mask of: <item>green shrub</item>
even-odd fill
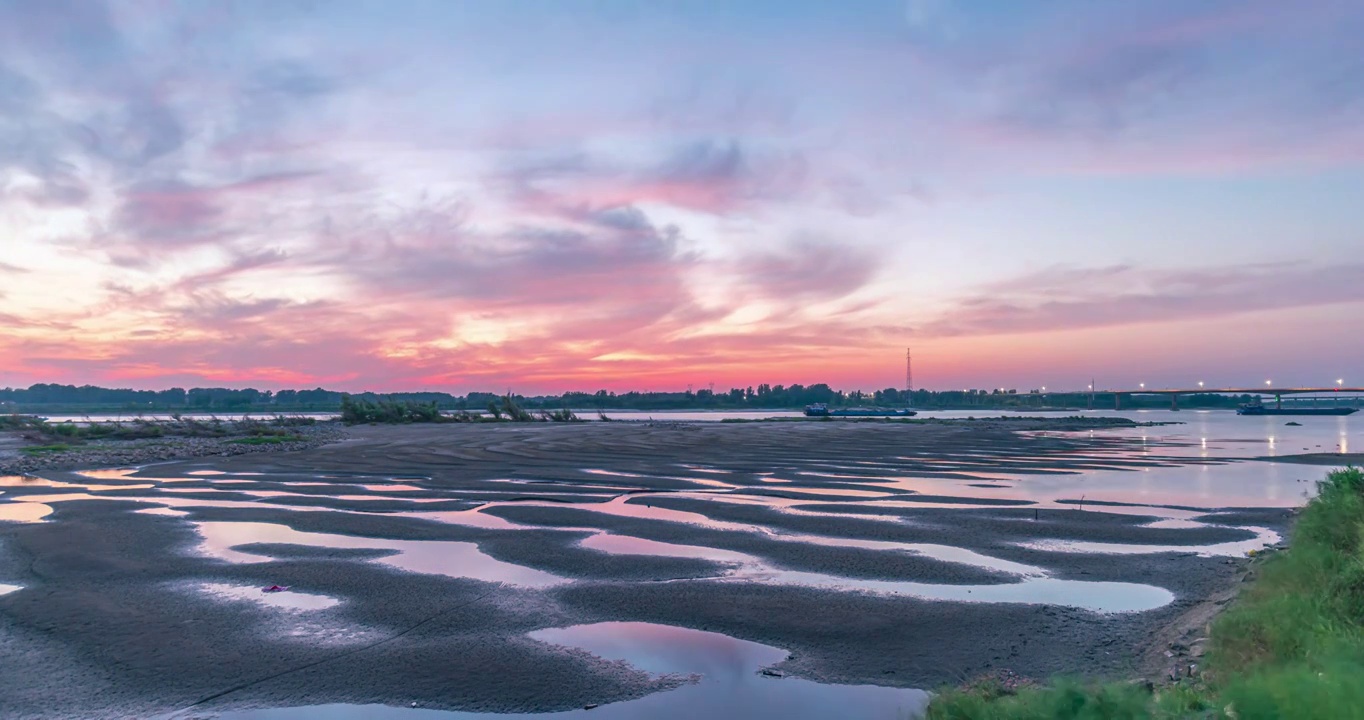
[[[1120,718],[1232,718],[1242,720],[1281,718],[1364,718],[1364,472],[1351,468],[1330,473],[1318,486],[1318,495],[1303,508],[1293,532],[1291,548],[1256,564],[1254,581],[1212,625],[1203,681],[1181,685],[1148,694],[1127,683],[1078,684],[1072,681],[1056,681],[1044,687],[1002,691],[997,687],[979,683],[943,691],[930,704],[928,718],[935,720],[990,720]]]
[[[380,423],[384,424],[427,423],[447,422],[452,420],[440,412],[435,403],[419,403],[410,401],[394,402],[385,400],[375,401],[354,398],[349,395],[343,395],[341,405],[341,420],[347,424]]]

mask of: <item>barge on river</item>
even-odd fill
[[[846,408],[830,410],[824,402],[805,406],[804,414],[809,417],[911,417],[917,414],[915,411],[907,409],[857,408]]]
[[[1322,408],[1310,407],[1285,408],[1280,406],[1269,407],[1258,400],[1240,405],[1237,410],[1237,415],[1256,416],[1340,416],[1349,415],[1357,412],[1358,408],[1342,407],[1326,407]]]

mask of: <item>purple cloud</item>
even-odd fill
[[[1364,265],[1320,265],[1304,263],[1262,264],[1187,270],[1161,270],[1122,266],[1079,269],[1060,266],[981,288],[980,293],[960,299],[955,309],[917,329],[926,336],[951,336],[1020,333],[1117,326],[1155,322],[1167,322],[1342,303],[1364,302]]]

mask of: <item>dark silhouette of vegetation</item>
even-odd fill
[[[866,406],[899,407],[910,406],[923,409],[1047,409],[1092,407],[1106,409],[1114,407],[1113,393],[1044,394],[1036,390],[977,389],[944,391],[884,389],[872,392],[835,390],[826,384],[763,384],[724,391],[703,390],[679,392],[569,392],[561,395],[529,396],[473,392],[461,397],[441,392],[392,393],[345,393],[321,389],[269,391],[250,389],[201,388],[153,391],[45,384],[36,384],[26,389],[0,388],[0,408],[23,412],[62,413],[106,412],[137,413],[236,413],[337,412],[348,395],[353,402],[387,407],[399,417],[429,414],[429,407],[445,413],[489,411],[492,415],[507,415],[507,400],[529,412],[565,408],[580,410],[735,410],[794,409],[820,402],[832,407]],[[1205,393],[1180,397],[1181,408],[1231,408],[1250,400],[1250,396],[1225,396]],[[1171,404],[1168,398],[1157,396],[1122,396],[1123,408],[1166,408]],[[393,418],[378,422],[400,422]]]
[[[534,419],[532,415],[521,407],[511,395],[507,395],[502,398],[501,415],[510,421],[517,422],[529,422]]]
[[[54,423],[37,416],[12,414],[0,416],[0,430],[18,431],[27,439],[37,442],[61,441],[72,444],[101,440],[132,440],[165,437],[274,437],[295,439],[299,437],[296,428],[316,423],[316,419],[280,416],[267,420],[244,418],[225,421],[218,418],[203,420],[175,415],[169,420],[136,419],[128,421],[87,422],[79,423],[68,421]]]
[[[531,422],[535,421],[560,422],[579,421],[578,417],[568,408],[550,411],[543,410],[537,415],[525,409],[511,396],[504,396],[499,400],[489,400],[487,406],[488,415],[478,415],[462,410],[451,413],[442,412],[433,402],[370,400],[343,395],[341,403],[341,420],[347,424],[455,423],[462,422]]]
[[[346,424],[377,423],[391,424],[415,423],[452,422],[456,419],[443,415],[434,403],[422,403],[410,401],[397,401],[357,399],[343,394],[340,407],[341,419]]]

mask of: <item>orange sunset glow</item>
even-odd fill
[[[1336,67],[1340,59],[1307,37],[1355,16],[1343,5],[1309,15],[1271,4],[1213,10],[1072,8],[1074,15],[1031,13],[1007,39],[966,7],[928,2],[916,10],[793,8],[778,29],[745,10],[679,9],[667,23],[553,9],[524,27],[503,9],[434,10],[422,21],[345,7],[298,22],[188,6],[163,14],[147,2],[69,8],[39,4],[5,22],[0,58],[0,159],[0,386],[48,382],[144,387],[195,385],[394,390],[660,390],[801,382],[867,389],[901,385],[904,348],[913,346],[922,387],[1079,387],[1096,374],[1117,385],[1257,382],[1267,374],[1308,385],[1351,373],[1342,358],[1364,352],[1358,321],[1364,302],[1358,187],[1364,187],[1364,117],[1348,86],[1279,81]],[[1245,48],[1273,45],[1272,59]]]

